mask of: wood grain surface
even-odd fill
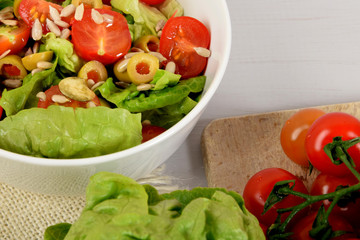
[[[202,150],[206,176],[209,187],[222,187],[242,193],[246,183],[251,176],[260,170],[271,167],[281,167],[291,172],[305,181],[305,185],[309,188],[313,180],[317,175],[316,171],[309,176],[309,172],[307,168],[301,167],[289,160],[282,150],[280,142],[280,135],[281,129],[286,120],[299,109],[288,110],[252,115],[241,116],[218,119],[211,122],[204,130],[202,136]],[[352,103],[321,106],[317,107],[327,112],[341,111],[349,113],[360,118],[360,102],[352,102]]]

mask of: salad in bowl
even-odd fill
[[[44,193],[68,194],[77,193],[85,188],[89,176],[101,170],[116,172],[136,179],[148,173],[165,161],[181,145],[196,123],[219,84],[225,70],[229,56],[230,44],[230,25],[225,1],[212,1],[207,5],[208,12],[199,10],[203,3],[186,0],[52,0],[7,0],[0,3],[0,76],[1,80],[0,163],[4,167],[0,171],[0,181],[28,190]],[[214,11],[221,17],[220,21],[212,19]],[[213,31],[220,32],[214,38]]]
[[[4,118],[0,123],[0,148],[30,156],[53,158],[74,158],[93,157],[116,152],[136,146],[171,127],[186,115],[197,103],[205,84],[204,70],[209,56],[210,33],[204,24],[192,17],[183,16],[183,7],[175,0],[168,1],[153,5],[152,1],[123,0],[112,0],[110,5],[103,4],[102,0],[80,1],[66,1],[61,5],[43,0],[24,0],[1,9],[3,18],[1,27],[3,32],[2,41],[9,43],[2,46],[0,63],[3,89],[0,104],[4,110]]]

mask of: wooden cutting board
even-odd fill
[[[306,186],[309,188],[313,180],[317,174],[316,170],[310,177],[308,169],[301,167],[289,160],[282,150],[280,142],[280,133],[283,125],[287,119],[299,109],[289,110],[259,114],[233,117],[214,120],[204,129],[201,140],[202,151],[207,181],[209,187],[222,187],[242,194],[245,184],[252,175],[263,169],[271,167],[280,167],[285,169],[304,180]],[[350,103],[320,106],[316,108],[322,109],[326,112],[340,111],[349,113],[360,118],[360,102],[352,102]]]

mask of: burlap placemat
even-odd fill
[[[43,235],[46,228],[51,225],[62,222],[73,223],[79,216],[85,204],[85,196],[78,197],[60,196],[43,195],[20,190],[0,182],[0,240],[32,240],[43,239]],[[161,166],[148,176],[137,181],[141,184],[150,184],[156,187],[160,193],[176,190],[178,187],[173,185],[174,179],[168,176],[161,175],[165,167]]]

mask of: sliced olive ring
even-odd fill
[[[147,53],[150,52],[157,52],[159,49],[159,42],[160,42],[159,38],[153,35],[147,35],[137,39],[134,43],[134,47],[141,49],[145,52]]]
[[[88,62],[84,65],[82,67],[78,73],[78,77],[85,79],[91,79],[95,81],[95,82],[104,81],[108,78],[108,74],[106,69],[104,65],[101,62],[94,60]]]
[[[5,76],[5,78],[10,79],[22,79],[27,75],[27,71],[23,65],[20,57],[16,55],[8,55],[0,60],[0,75]],[[8,69],[9,68],[8,72],[6,69]]]
[[[137,85],[150,82],[153,78],[156,72],[159,68],[159,59],[152,55],[147,53],[139,53],[131,57],[127,65],[127,73],[132,83],[136,84]]]

